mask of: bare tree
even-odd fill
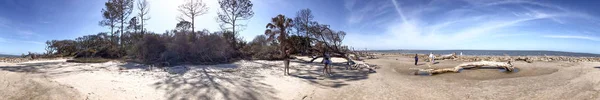
[[[249,0],[219,0],[220,7],[221,9],[218,13],[218,19],[220,23],[221,21],[221,28],[224,29],[232,29],[232,32],[236,33],[236,26],[241,27],[246,25],[239,24],[235,21],[242,20],[247,20],[253,17],[254,13],[252,10],[253,5],[251,1]]]
[[[145,29],[144,27],[145,23],[144,23],[145,21],[150,19],[150,17],[146,15],[149,13],[149,7],[148,7],[149,5],[147,0],[140,0],[139,2],[138,0],[137,7],[139,11],[138,14],[139,18],[139,22],[141,22],[140,27],[142,35],[143,34],[145,33]]]
[[[350,62],[347,63],[351,62],[347,54],[351,53],[347,46],[342,45],[342,41],[343,41],[346,34],[344,31],[335,31],[330,29],[329,25],[321,24],[320,24],[316,22],[310,22],[311,26],[308,27],[308,31],[311,32],[311,38],[316,41],[316,44],[315,51],[319,51],[321,53],[326,53],[324,52],[336,54],[333,56],[338,56],[344,58]],[[321,57],[323,56],[319,56],[312,59],[310,62],[312,62],[316,59]]]
[[[284,63],[285,67],[284,72],[285,75],[289,75],[289,50],[291,45],[290,44],[288,38],[288,34],[287,29],[293,26],[293,22],[292,19],[288,18],[283,15],[279,14],[279,15],[273,18],[272,18],[271,22],[266,25],[267,30],[265,30],[265,35],[269,36],[269,40],[272,40],[276,38],[279,42],[280,51],[283,58],[285,62]]]
[[[124,36],[123,35],[125,23],[129,16],[132,12],[134,8],[133,7],[133,0],[112,0],[112,1],[115,5],[117,9],[116,12],[117,12],[120,24],[120,37]]]
[[[306,8],[307,9],[303,9],[297,12],[296,14],[294,26],[299,33],[302,32],[304,32],[306,37],[306,41],[309,41],[309,43],[306,44],[306,47],[305,47],[303,52],[307,52],[308,48],[310,48],[310,40],[309,36],[310,32],[309,30],[308,32],[309,25],[312,21],[314,18],[313,14],[312,16],[312,11],[310,9]]]
[[[178,10],[182,13],[182,15],[190,19],[191,19],[192,27],[192,33],[194,33],[195,29],[195,25],[194,27],[195,21],[195,17],[206,14],[209,8],[207,7],[206,6],[202,0],[187,0],[186,3],[183,4],[179,6]],[[184,21],[184,18],[180,17],[179,18],[180,21]]]

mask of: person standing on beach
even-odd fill
[[[417,65],[418,61],[418,55],[416,53],[414,57],[415,61],[415,65]]]
[[[430,62],[432,63],[436,62],[434,60],[435,57],[431,51],[429,57],[430,58]]]
[[[330,76],[331,76],[331,69],[329,65],[330,63],[331,65],[331,61],[330,56],[328,53],[324,53],[323,59],[323,63],[325,64],[323,71],[324,74]]]

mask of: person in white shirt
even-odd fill
[[[434,62],[435,57],[432,52],[430,52],[430,55],[429,55],[431,63],[435,63]]]

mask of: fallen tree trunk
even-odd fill
[[[424,73],[429,75],[438,74],[449,72],[453,72],[457,73],[461,70],[464,69],[475,68],[479,68],[485,66],[493,66],[500,67],[506,69],[506,71],[511,72],[515,69],[510,61],[505,63],[506,62],[497,62],[485,61],[481,61],[479,62],[474,62],[464,63],[457,66],[453,68],[440,68],[422,69],[417,69],[417,70],[414,74],[416,75]]]
[[[453,54],[442,55],[439,57],[435,57],[435,60],[439,60],[452,59],[458,58],[456,55],[456,53],[451,53]]]

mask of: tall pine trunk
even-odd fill
[[[141,28],[140,26],[141,34],[143,35],[141,35],[143,39],[144,33],[144,23],[143,19],[144,21],[143,16],[140,16],[141,20],[140,19],[141,23]]]

